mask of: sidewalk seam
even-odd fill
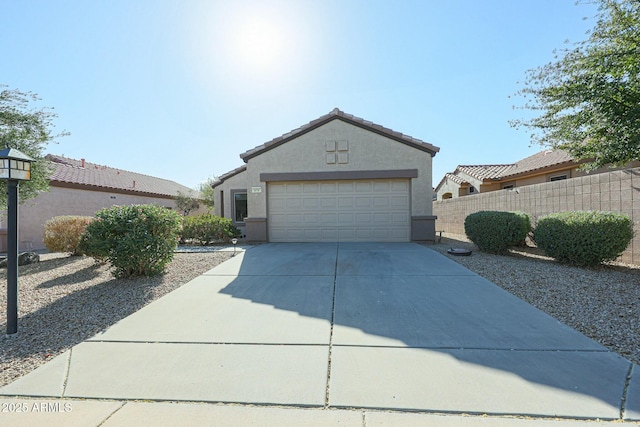
[[[67,358],[65,369],[64,378],[63,377],[62,392],[61,397],[65,397],[68,380],[70,371],[70,367],[73,349],[73,347],[72,346],[69,350],[69,354]]]
[[[121,401],[122,404],[107,416],[97,427],[101,427],[102,426],[114,415],[121,410],[124,406],[128,404],[128,402],[126,401]]]
[[[634,364],[630,362],[630,364],[625,381],[621,398],[620,413],[620,419],[623,420],[625,419],[626,403],[628,392],[634,369]]]
[[[328,351],[328,356],[327,377],[325,399],[325,403],[324,407],[326,410],[329,406],[330,383],[331,373],[332,344],[334,327],[335,312],[336,300],[336,292],[338,260],[339,248],[339,243],[337,243],[336,248],[336,258],[334,267],[334,271],[333,290],[330,333]]]

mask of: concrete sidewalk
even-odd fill
[[[141,422],[156,425],[399,425],[609,425],[584,420],[640,420],[640,368],[436,252],[417,244],[321,243],[315,244],[263,244],[249,249],[61,355],[35,371],[0,389],[2,408],[28,410],[0,412],[0,424],[27,425],[32,422],[73,425],[133,425]]]

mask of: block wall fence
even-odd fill
[[[539,217],[552,213],[577,210],[608,211],[622,213],[630,217],[634,223],[635,236],[628,248],[618,260],[624,263],[640,265],[640,168],[628,169],[590,175],[570,179],[490,192],[433,202],[433,214],[437,216],[436,230],[443,230],[447,233],[464,235],[464,220],[469,214],[484,210],[505,211],[523,211],[530,215],[533,227]]]

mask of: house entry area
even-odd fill
[[[406,242],[410,241],[411,214],[410,209],[410,194],[411,188],[409,179],[370,179],[358,180],[268,182],[268,222],[269,242],[349,242],[353,241]]]

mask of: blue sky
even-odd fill
[[[555,49],[586,39],[586,31],[594,26],[595,5],[575,4],[575,0],[288,0],[274,1],[225,0],[0,0],[0,84],[36,93],[43,99],[38,105],[56,109],[56,130],[72,133],[48,147],[47,152],[169,179],[191,187],[243,164],[238,155],[331,111],[334,107],[438,146],[441,150],[433,161],[433,185],[459,164],[511,163],[541,150],[539,146],[530,146],[529,131],[511,129],[507,120],[530,116],[529,112],[512,109],[523,100],[511,97],[522,85],[526,71],[552,61]]]

